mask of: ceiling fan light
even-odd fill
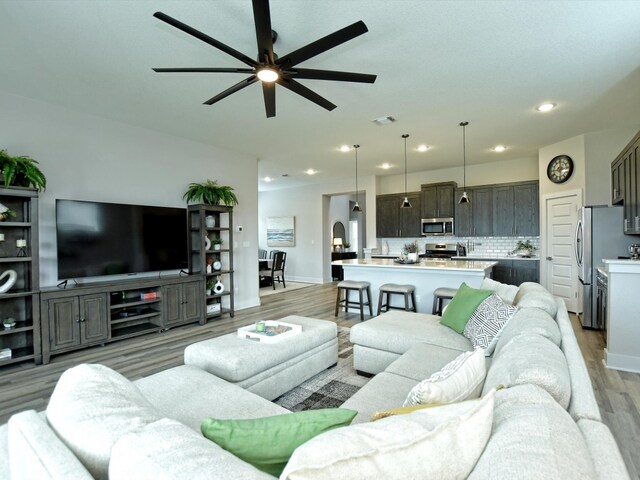
[[[257,70],[257,75],[258,79],[264,82],[270,83],[274,82],[279,79],[280,75],[277,70],[269,67],[265,67]]]
[[[555,103],[546,102],[548,103],[544,103],[537,106],[536,109],[539,112],[548,112],[552,110],[556,107]]]
[[[360,205],[359,207],[359,203],[356,201],[354,206],[352,210],[352,211],[357,213],[362,211]]]
[[[463,193],[461,197],[458,202],[458,204],[467,204],[472,202],[468,196],[466,191],[463,191]]]
[[[401,205],[401,208],[412,208],[412,206],[408,199],[409,198],[405,196],[403,201]]]

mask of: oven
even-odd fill
[[[438,236],[453,235],[454,229],[453,223],[454,219],[450,217],[441,218],[425,218],[421,219],[421,232],[422,236]]]
[[[435,260],[450,260],[452,257],[457,255],[457,245],[453,244],[439,243],[427,243],[425,246],[425,253],[420,255],[420,257]]]

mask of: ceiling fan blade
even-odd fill
[[[257,77],[254,74],[254,76],[246,78],[215,96],[205,102],[203,102],[207,105],[211,105],[242,89],[258,81]]]
[[[243,73],[250,74],[254,73],[254,69],[242,68],[219,68],[197,67],[191,68],[153,68],[152,70],[158,73]]]
[[[255,26],[259,59],[262,61],[266,60],[272,65],[274,61],[273,42],[269,4],[269,0],[252,0],[253,8]]]
[[[283,72],[287,75],[291,75],[297,79],[311,79],[318,80],[341,81],[349,82],[374,83],[377,77],[376,75],[350,72],[334,71],[313,69],[297,68],[292,68]]]
[[[275,87],[275,83],[262,82],[263,91],[265,107],[266,114],[267,118],[276,117]]]
[[[278,84],[309,100],[326,109],[330,111],[336,108],[337,106],[327,100],[293,79],[288,79],[284,78],[277,81]]]
[[[363,21],[358,21],[353,24],[328,35],[286,55],[277,60],[277,65],[283,65],[286,69],[290,66],[294,66],[352,39],[369,31]]]
[[[258,66],[257,62],[253,59],[211,37],[161,12],[156,12],[153,16],[166,23],[222,51],[244,63],[253,67]]]

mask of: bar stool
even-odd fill
[[[457,292],[457,289],[444,287],[440,287],[435,290],[433,294],[434,298],[432,310],[432,315],[442,315],[443,305],[443,300],[449,300],[453,298]]]
[[[365,281],[355,281],[345,280],[337,283],[337,297],[335,311],[335,316],[338,317],[338,311],[341,305],[344,305],[345,312],[348,312],[349,306],[358,306],[360,310],[360,317],[362,322],[364,319],[364,315],[363,311],[365,305],[368,305],[371,317],[373,314],[371,300],[370,283]],[[353,290],[358,292],[359,296],[359,302],[349,301],[349,292]],[[363,293],[365,290],[367,294],[367,301],[365,304],[363,297]],[[344,300],[341,300],[341,294],[344,290]]]
[[[415,289],[414,285],[404,285],[389,283],[380,285],[377,315],[380,315],[382,308],[386,307],[385,311],[389,311],[389,308],[416,312]],[[395,294],[404,295],[404,308],[391,306],[389,296]],[[409,308],[409,296],[411,299],[412,308]],[[386,302],[384,302],[383,298],[386,293]]]

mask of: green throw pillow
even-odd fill
[[[254,419],[230,420],[224,419],[206,418],[201,425],[201,430],[204,436],[244,461],[269,474],[279,476],[296,448],[320,433],[339,427],[349,425],[357,414],[354,410],[339,408],[304,411]]]
[[[471,316],[479,305],[489,296],[493,293],[491,290],[484,290],[471,288],[463,282],[443,314],[441,320],[441,324],[447,326],[462,335],[465,327]]]

